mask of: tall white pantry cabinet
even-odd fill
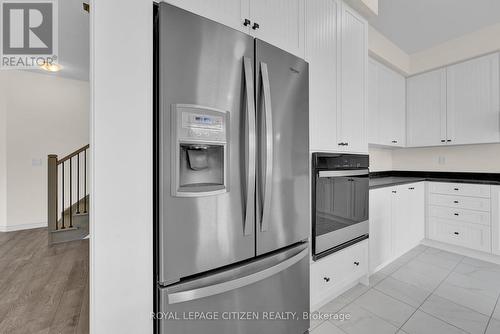
[[[366,75],[368,54],[367,45],[367,23],[365,19],[341,1],[333,0],[306,1],[306,59],[309,63],[310,79],[310,143],[311,151],[336,152],[348,152],[367,153],[368,149],[366,133]]]

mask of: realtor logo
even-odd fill
[[[37,67],[47,64],[52,64],[56,62],[57,58],[57,0],[0,0],[1,8],[1,17],[2,21],[1,28],[1,69],[17,69]]]

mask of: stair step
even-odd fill
[[[54,233],[61,232],[70,231],[77,230],[80,228],[78,227],[67,227],[63,229],[60,229],[52,231],[50,231]]]

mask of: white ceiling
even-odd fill
[[[62,67],[61,71],[54,73],[41,70],[35,70],[38,72],[44,73],[48,75],[59,76],[68,78],[89,81],[89,56],[90,42],[89,13],[83,10],[83,2],[89,2],[82,0],[60,0],[58,3],[58,33],[59,39],[58,54],[59,58],[58,62]]]
[[[410,54],[424,50],[449,40],[493,24],[500,22],[500,0],[379,0],[379,16],[370,19],[370,24],[406,52]]]

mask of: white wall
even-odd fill
[[[410,55],[411,69],[411,73],[414,74],[461,61],[485,54],[500,50],[500,23],[496,24],[451,40],[426,50]]]
[[[368,47],[370,55],[380,61],[396,70],[404,75],[408,75],[410,72],[410,56],[407,54],[391,41],[377,30],[371,26],[369,26],[368,33]]]
[[[148,0],[131,1],[115,0],[95,1],[91,2],[91,92],[92,98],[91,127],[91,201],[90,312],[91,334],[104,334],[119,333],[123,334],[152,333],[152,321],[150,317],[153,307],[152,182],[152,64],[153,1]]]
[[[5,81],[5,76],[0,75],[0,231],[6,230],[7,221],[7,184],[6,180],[7,172],[6,156],[7,152],[6,147],[7,136],[6,111]]]
[[[400,149],[392,151],[393,170],[411,170],[434,171],[484,172],[500,173],[500,144],[483,144],[481,145],[475,145],[423,148],[418,148]],[[442,162],[443,163],[439,163],[440,157]]]
[[[1,231],[9,231],[43,226],[47,225],[47,154],[57,154],[61,157],[89,143],[89,82],[69,79],[25,71],[2,71],[0,75],[6,82],[3,92],[4,96],[5,120],[4,125],[6,138],[4,163],[0,163],[0,170],[5,162],[6,174],[6,220]],[[33,160],[41,160],[41,165],[32,164]]]
[[[370,172],[388,171],[393,170],[393,164],[392,151],[388,149],[369,147],[370,167]]]

